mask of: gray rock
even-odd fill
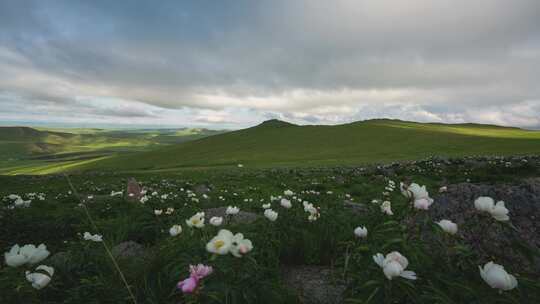
[[[284,283],[296,292],[300,303],[313,304],[340,303],[343,301],[343,293],[347,287],[344,281],[336,279],[334,273],[330,267],[320,266],[285,266],[282,270],[282,276]]]
[[[344,201],[344,205],[348,210],[349,208],[351,212],[355,214],[362,214],[366,212],[367,210],[367,209],[366,205],[361,203],[357,203],[347,200]]]
[[[143,258],[145,254],[145,250],[143,246],[140,244],[133,241],[127,241],[118,244],[111,249],[111,251],[112,255],[116,258]]]
[[[208,186],[204,184],[199,184],[193,187],[193,191],[199,195],[206,194],[208,194],[211,190],[212,189]]]

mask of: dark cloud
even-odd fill
[[[93,115],[108,115],[112,117],[158,117],[170,109],[207,109],[229,113],[228,108],[254,109],[257,119],[270,113],[310,123],[334,123],[359,117],[355,113],[417,119],[431,119],[445,121],[469,120],[519,125],[532,127],[540,125],[540,119],[524,118],[522,113],[510,109],[525,106],[539,118],[540,88],[540,2],[535,0],[491,0],[465,1],[419,0],[402,2],[390,1],[288,1],[282,0],[260,1],[29,1],[0,1],[0,83],[0,93],[18,97],[17,102],[52,107],[57,105]],[[104,100],[122,105],[118,100],[148,104],[148,108],[133,109],[120,106],[96,106]],[[222,117],[214,113],[207,119],[197,117],[197,121],[232,121],[233,117]],[[80,106],[81,97],[94,100],[90,106]]]

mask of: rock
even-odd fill
[[[285,285],[288,286],[295,291],[298,296],[300,303],[313,304],[340,303],[343,301],[343,293],[346,288],[346,284],[341,280],[336,280],[333,272],[330,267],[320,266],[287,266],[282,269],[282,277]]]
[[[143,246],[140,244],[133,241],[126,241],[128,242],[123,242],[118,244],[111,249],[111,251],[112,255],[116,258],[143,258],[145,254],[145,250]]]
[[[482,257],[490,260],[494,255],[503,265],[511,265],[521,271],[540,274],[540,259],[537,258],[535,263],[531,264],[517,249],[515,245],[516,240],[538,250],[540,246],[540,222],[533,220],[540,217],[540,178],[533,178],[510,184],[483,184],[461,183],[447,186],[448,191],[434,196],[435,202],[429,210],[431,216],[434,220],[449,219],[457,223],[460,228],[459,234],[463,236],[466,242]],[[509,211],[510,221],[517,230],[505,229],[488,215],[479,213],[474,207],[474,200],[481,196],[490,196],[496,201],[502,200]],[[470,225],[475,222],[479,224]]]
[[[361,203],[357,203],[347,200],[345,200],[344,203],[345,208],[350,209],[351,212],[355,214],[362,214],[367,211],[367,209],[366,205]]]
[[[229,216],[232,224],[248,224],[253,222],[262,216],[250,212],[240,211],[237,215]],[[217,208],[205,209],[205,219],[207,222],[213,217],[222,217],[225,219],[227,218],[226,211],[227,207],[219,207]]]
[[[137,181],[133,178],[128,179],[126,195],[127,195],[126,199],[130,201],[139,201],[141,197],[141,188]]]
[[[208,186],[204,184],[199,184],[193,187],[193,191],[199,195],[206,194],[208,194],[211,190],[212,189]]]

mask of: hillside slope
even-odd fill
[[[255,127],[170,146],[147,152],[112,157],[92,163],[80,168],[86,170],[155,170],[188,167],[231,166],[239,163],[256,166],[268,166],[289,165],[293,166],[312,165],[353,164],[418,159],[432,155],[453,156],[476,155],[540,154],[540,132],[486,125],[464,124],[459,125],[437,124],[426,124],[382,119],[332,126],[299,126],[275,120],[265,122]]]

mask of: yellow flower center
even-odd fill
[[[219,240],[214,243],[216,249],[219,249],[225,245],[225,242],[221,240]]]

